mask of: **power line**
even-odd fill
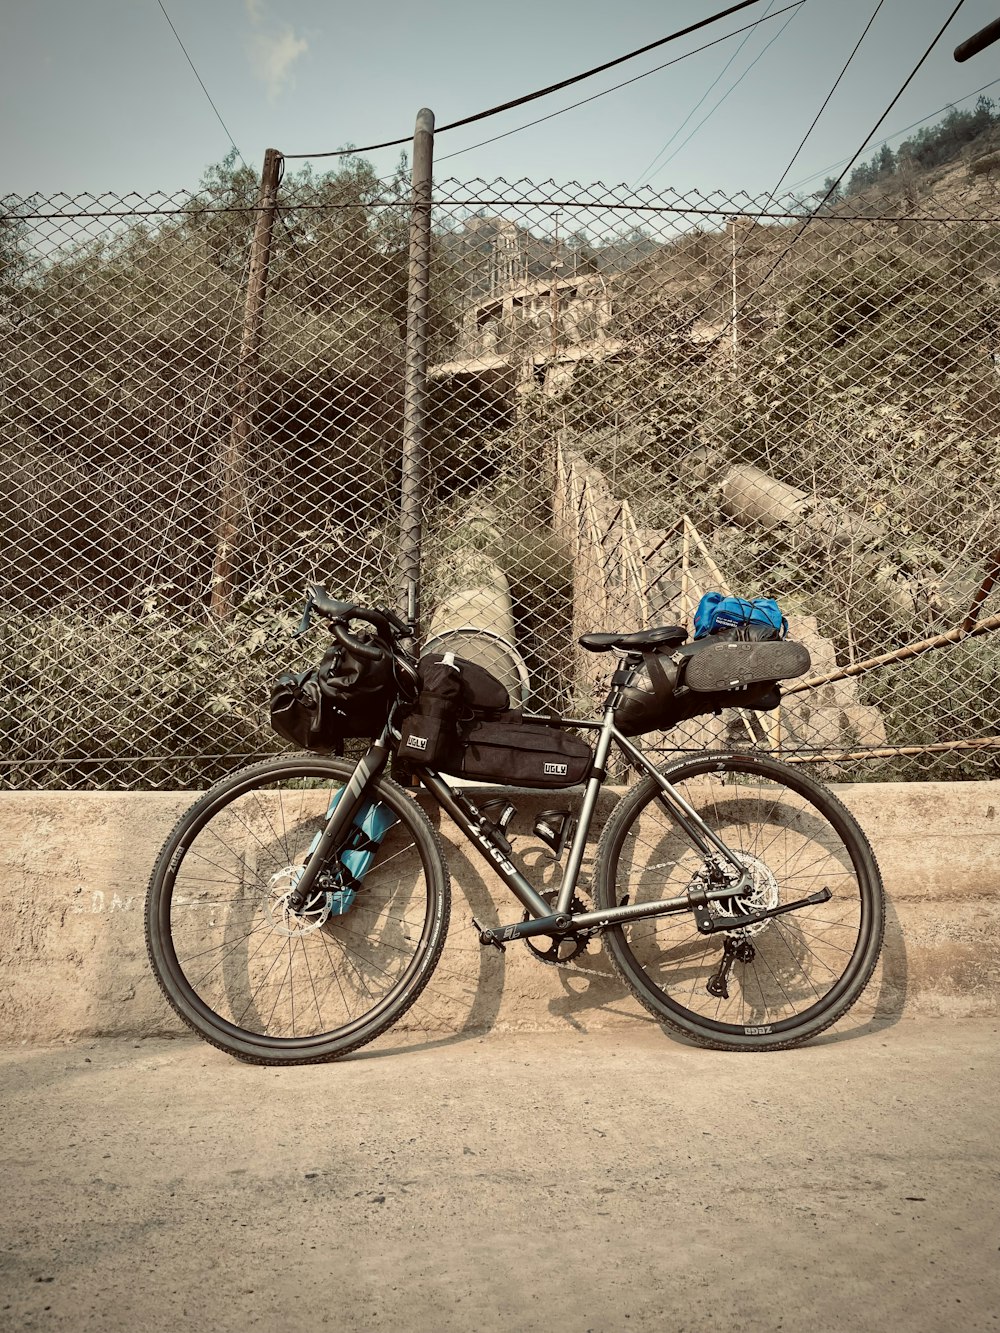
[[[774,188],[768,197],[768,202],[773,202],[777,193],[838,87],[873,24],[885,1],[879,0],[876,7],[832,86]]]
[[[739,2],[706,18],[619,57],[571,77],[467,117],[448,123],[437,130],[438,134],[476,122],[528,103],[575,84],[715,23],[761,0],[739,0]],[[283,154],[287,158],[319,158],[368,152],[412,143],[412,134],[405,137],[359,148],[309,153]]]
[[[735,90],[751,71],[767,51],[782,34],[797,14],[792,13],[775,35],[771,38],[734,83],[676,149],[656,169],[657,173],[671,162],[683,149]],[[650,181],[656,172],[650,174]]]
[[[871,145],[872,148],[878,148],[901,135],[927,122],[952,107],[956,107],[994,86],[1000,82],[1000,77],[980,87],[959,99],[948,103],[907,126],[903,127]],[[837,162],[821,169],[793,183],[788,189],[793,190],[818,178],[842,165],[848,159],[842,159]]]
[[[807,0],[795,0],[790,4],[779,10],[766,14],[753,22],[724,35],[642,73],[574,103],[503,133],[438,158],[439,163],[488,145],[554,118],[623,88],[670,67],[744,32],[749,32],[758,26],[804,4]]]
[[[775,186],[766,197],[765,208],[773,203],[784,180],[815,127],[848,69],[874,22],[885,1],[879,0],[877,5],[836,79]],[[749,229],[744,234],[738,247],[734,248],[732,259],[734,274],[736,262],[746,246],[749,238]]]
[[[747,35],[730,57],[719,73],[699,100],[667,141],[655,155],[639,175],[633,188],[638,189],[644,183],[646,176],[650,174],[662,155],[670,145],[674,141],[720,81],[749,40],[750,30],[748,30]],[[763,22],[769,17],[774,17],[769,12],[775,0],[769,0],[768,9],[758,22]]]
[[[956,5],[913,69],[834,183],[829,188],[814,210],[806,218],[783,252],[778,257],[764,276],[754,287],[737,310],[735,310],[722,331],[730,327],[745,310],[756,294],[767,282],[798,242],[809,225],[837,190],[850,169],[865,150],[873,136],[901,97],[940,40],[946,30],[966,1],[959,0]]]
[[[162,0],[156,0],[177,41],[217,118],[234,150],[246,169],[250,170],[208,90],[182,40],[165,7]]]

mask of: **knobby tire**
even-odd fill
[[[300,865],[327,812],[330,795],[349,780],[355,765],[338,759],[302,755],[264,761],[227,778],[205,793],[183,816],[160,851],[148,888],[145,919],[147,950],[163,996],[182,1020],[205,1040],[243,1061],[264,1064],[302,1064],[336,1059],[370,1042],[401,1018],[422,992],[440,959],[450,915],[450,886],[440,842],[423,809],[392,780],[380,778],[370,796],[388,806],[397,819],[376,852],[351,908],[308,933],[294,934],[281,913],[281,890],[288,887],[287,868]]]

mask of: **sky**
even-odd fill
[[[236,144],[245,161],[258,168],[269,145],[289,155],[371,144],[412,134],[417,109],[429,106],[440,125],[532,91],[624,54],[726,7],[728,0],[423,0],[161,0],[0,0],[3,41],[0,50],[0,194],[43,196],[190,190]],[[435,177],[649,185],[655,190],[760,194],[772,191],[877,6],[879,0],[814,0],[644,78],[635,77],[789,4],[790,0],[763,0],[716,25],[540,101],[436,137]],[[806,195],[861,145],[954,6],[955,0],[884,0],[864,43],[784,182]],[[1000,0],[968,0],[871,142],[898,142],[905,127],[968,95],[1000,78],[1000,42],[962,65],[952,60],[954,46],[1000,15]],[[627,79],[637,81],[518,133],[507,133]],[[400,149],[367,154],[379,173],[391,173]],[[987,93],[1000,102],[1000,81]]]

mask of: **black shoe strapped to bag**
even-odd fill
[[[616,725],[625,735],[637,735],[654,730],[666,730],[681,721],[733,707],[768,712],[778,706],[781,696],[778,681],[803,675],[810,667],[810,655],[804,645],[787,639],[766,641],[743,640],[731,641],[726,637],[709,636],[670,651],[642,653],[646,676],[625,688],[615,717]]]

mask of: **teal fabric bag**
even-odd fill
[[[783,638],[787,636],[788,624],[776,601],[769,598],[747,599],[726,595],[720,592],[710,592],[703,595],[694,614],[694,638],[698,639],[710,634],[728,633],[733,637],[762,638]]]
[[[330,893],[330,916],[343,915],[350,909],[378,848],[389,829],[397,822],[397,818],[385,803],[379,802],[366,802],[355,815],[347,841],[339,854],[340,870],[337,876],[339,887]],[[340,789],[332,796],[327,813],[327,820],[331,816],[344,789]],[[316,834],[309,852],[314,850],[322,836],[321,832]]]

